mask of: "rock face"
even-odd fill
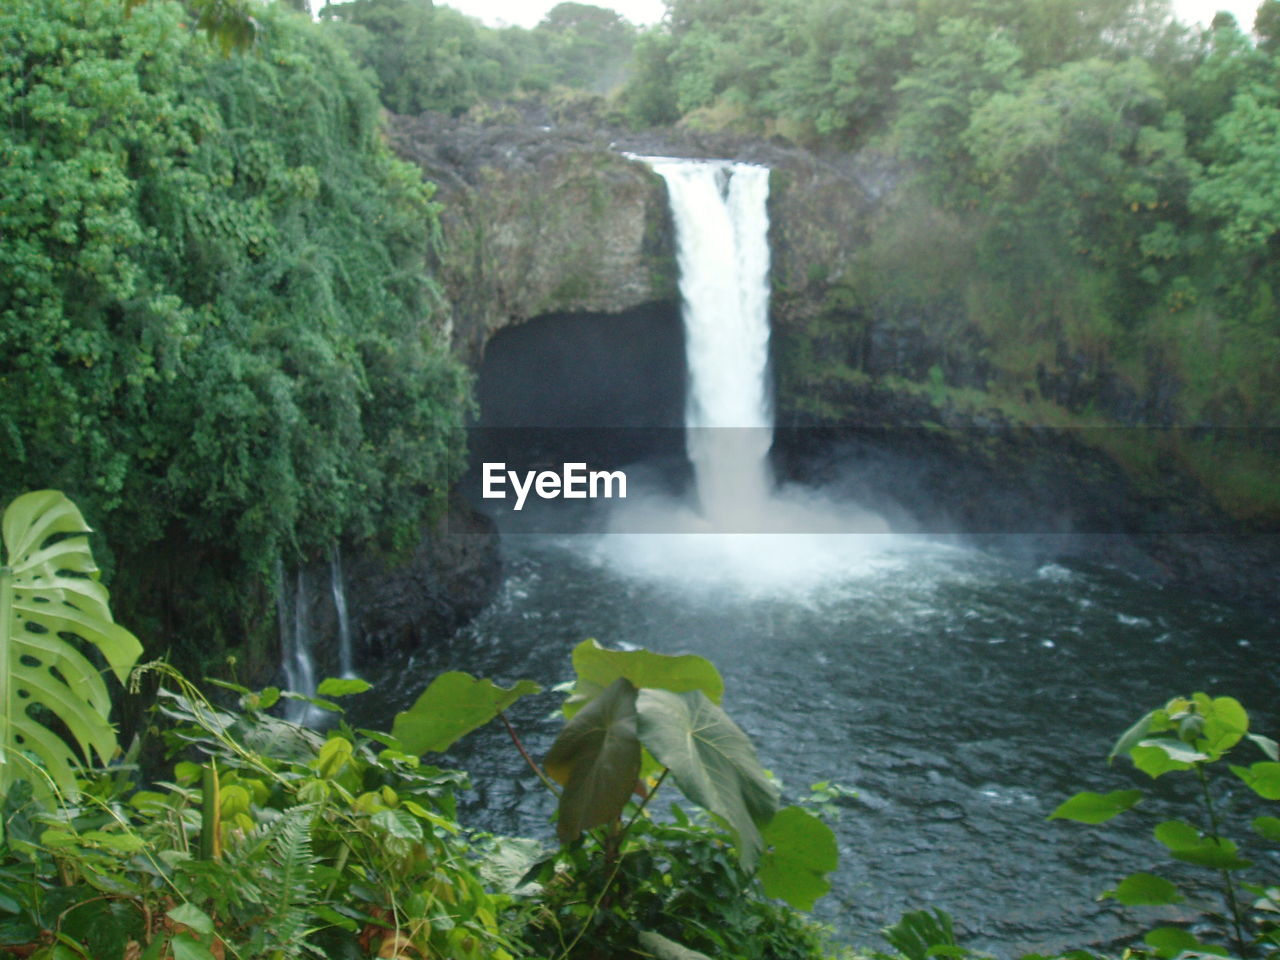
[[[627,159],[602,136],[580,128],[554,132],[535,125],[476,126],[429,114],[416,118],[397,118],[392,130],[395,149],[421,166],[427,177],[438,184],[445,244],[435,268],[453,308],[452,340],[461,355],[476,360],[493,332],[543,314],[580,311],[614,313],[649,302],[675,298],[674,250],[663,185],[644,165]]]

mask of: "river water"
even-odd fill
[[[909,909],[938,906],[953,913],[966,943],[1007,955],[1113,941],[1160,922],[1190,920],[1217,903],[1207,888],[1184,907],[1126,909],[1094,898],[1130,871],[1149,870],[1173,877],[1150,830],[1161,818],[1190,814],[1194,791],[1171,776],[1158,781],[1154,800],[1100,828],[1044,819],[1059,802],[1080,789],[1107,791],[1149,784],[1124,761],[1105,766],[1111,742],[1146,710],[1193,689],[1236,696],[1252,711],[1258,731],[1276,735],[1274,622],[1140,582],[1108,569],[1013,560],[954,544],[892,536],[811,538],[763,536],[665,542],[658,550],[615,535],[513,535],[504,540],[507,575],[498,600],[459,636],[373,679],[395,709],[408,705],[436,673],[455,668],[505,681],[527,676],[547,687],[571,679],[570,652],[584,638],[672,653],[693,652],[713,660],[726,677],[725,707],[756,742],[762,762],[784,783],[786,800],[800,799],[814,781],[831,780],[856,790],[835,824],[842,854],[834,889],[815,911],[852,943],[875,944],[876,931]],[[447,758],[471,772],[476,790],[466,801],[469,817],[492,830],[552,839],[551,803],[496,724],[471,736]],[[557,693],[517,703],[512,718],[536,756],[546,751],[560,726]],[[707,551],[774,560],[815,549],[828,553],[822,574],[772,582],[763,573],[767,562],[735,568],[717,564]],[[1239,840],[1248,840],[1242,823],[1261,812],[1242,787],[1225,794]]]
[[[815,912],[853,943],[876,945],[877,931],[908,910],[936,906],[953,913],[965,943],[1007,955],[1114,942],[1143,928],[1143,916],[1095,898],[1124,875],[1141,870],[1168,872],[1150,828],[1195,798],[1171,776],[1158,782],[1155,799],[1113,825],[1096,828],[1044,820],[1072,792],[1128,788],[1141,778],[1124,761],[1109,769],[1104,760],[1113,741],[1145,711],[1192,690],[1234,695],[1257,714],[1256,728],[1275,736],[1276,623],[1131,578],[1111,569],[1025,559],[1053,555],[1051,542],[989,538],[983,551],[953,539],[904,536],[855,503],[824,501],[815,491],[775,490],[769,463],[767,170],[741,164],[651,160],[669,186],[680,254],[687,366],[686,450],[693,482],[660,483],[646,496],[636,473],[626,502],[584,504],[579,524],[503,513],[505,578],[498,600],[463,632],[404,663],[360,670],[378,685],[386,725],[440,672],[456,668],[507,683],[528,677],[548,688],[571,679],[570,652],[586,637],[614,646],[699,654],[715,662],[726,678],[725,708],[756,742],[761,761],[782,781],[787,802],[803,799],[812,783],[831,780],[855,791],[835,825],[842,855],[833,889]],[[552,803],[497,724],[468,737],[448,758],[474,775],[467,819],[494,831],[552,839]],[[558,694],[518,702],[511,716],[534,755],[544,754],[561,726]],[[1201,886],[1187,905],[1147,912],[1147,923],[1192,920],[1217,906],[1211,890]],[[1222,797],[1237,828],[1251,813],[1246,790],[1231,788]]]

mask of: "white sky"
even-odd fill
[[[439,4],[453,7],[492,25],[508,24],[532,27],[560,0],[436,0]],[[1243,29],[1250,30],[1259,0],[1174,0],[1174,7],[1180,20],[1208,25],[1217,11],[1225,9],[1234,14]],[[656,23],[666,10],[662,0],[580,0],[615,10],[636,25]]]

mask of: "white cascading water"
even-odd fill
[[[354,671],[351,629],[343,578],[340,548],[335,544],[331,549],[329,558],[331,589],[337,620],[339,639],[339,668],[341,677],[353,679],[356,675]]]
[[[314,695],[316,689],[314,665],[311,657],[305,576],[302,568],[298,569],[291,602],[285,579],[282,561],[276,561],[277,594],[277,613],[283,673],[286,689],[306,695]],[[285,708],[285,718],[295,722],[306,722],[314,709],[299,701],[289,701]]]
[[[715,529],[728,530],[757,523],[769,498],[772,482],[767,458],[772,442],[773,417],[768,377],[769,323],[768,168],[732,162],[650,159],[649,164],[667,183],[677,240],[688,371],[688,388],[685,419],[687,452],[694,469],[699,507]]]
[[[636,156],[665,180],[675,227],[688,376],[685,422],[687,454],[695,472],[695,510],[660,494],[634,497],[612,510],[608,536],[600,545],[601,560],[632,575],[679,582],[691,586],[731,581],[758,591],[789,591],[883,564],[887,527],[881,518],[851,505],[832,503],[816,491],[792,487],[776,490],[767,458],[773,441],[772,393],[769,377],[769,323],[768,168],[749,164]],[[828,536],[836,529],[853,536]]]

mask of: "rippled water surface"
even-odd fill
[[[1004,955],[1114,941],[1159,921],[1191,919],[1215,901],[1206,889],[1187,907],[1127,910],[1095,897],[1129,871],[1168,871],[1149,829],[1194,793],[1169,778],[1158,782],[1155,800],[1102,828],[1044,820],[1072,792],[1144,785],[1126,762],[1105,766],[1109,745],[1139,715],[1174,695],[1200,689],[1241,698],[1261,732],[1277,734],[1275,622],[1145,584],[1110,570],[1007,560],[997,553],[899,538],[742,538],[729,546],[587,536],[509,536],[504,545],[507,578],[497,601],[461,635],[405,664],[383,665],[384,724],[441,670],[463,669],[505,681],[527,676],[548,687],[570,678],[570,650],[583,639],[704,655],[726,676],[725,707],[755,740],[761,757],[794,801],[815,781],[832,780],[857,790],[838,823],[842,866],[817,913],[854,943],[875,944],[877,931],[908,909],[937,905],[954,914],[967,942]],[[498,725],[491,725],[446,758],[472,772],[471,818],[494,830],[552,838],[551,804]],[[511,714],[535,755],[545,751],[560,725],[557,693],[519,702]],[[1237,824],[1258,813],[1240,789],[1226,798]],[[822,560],[814,575],[769,578],[768,566],[793,569],[816,556]]]

